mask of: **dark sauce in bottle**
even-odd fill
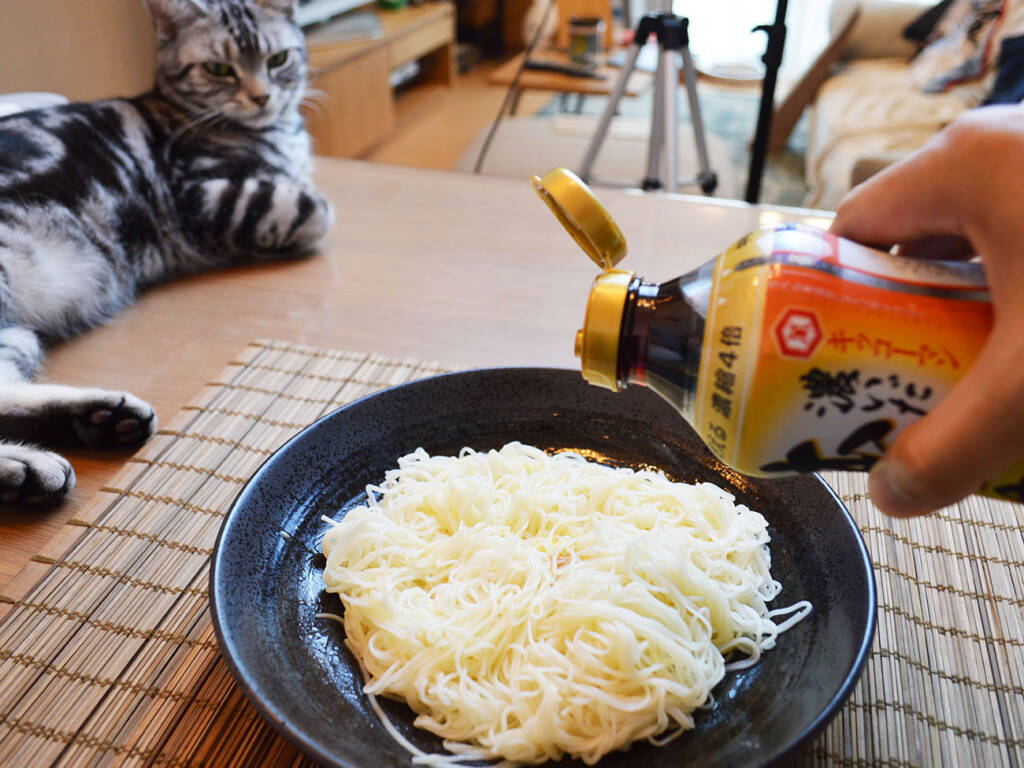
[[[624,308],[617,370],[620,383],[645,385],[659,394],[692,423],[698,380],[712,269],[707,265],[691,273],[658,285],[645,282],[638,276],[630,282]]]

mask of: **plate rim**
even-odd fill
[[[475,368],[446,372],[419,378],[367,393],[324,414],[298,431],[264,459],[235,496],[221,523],[210,559],[210,571],[208,581],[210,612],[219,651],[237,685],[260,716],[296,748],[322,765],[340,768],[366,768],[340,759],[310,738],[304,730],[290,725],[269,699],[258,691],[237,658],[238,652],[222,625],[223,618],[218,608],[218,577],[221,572],[222,542],[243,500],[274,460],[323,422],[337,417],[340,412],[363,406],[367,402],[398,390],[435,383],[440,379],[458,378],[483,374],[524,376],[533,373],[548,375],[578,374],[578,371],[559,367],[528,366],[500,366]],[[828,725],[852,694],[866,666],[877,629],[877,586],[873,563],[862,533],[845,504],[834,489],[816,472],[797,477],[810,477],[833,499],[856,545],[858,560],[865,568],[867,589],[864,595],[866,603],[866,623],[856,655],[841,684],[813,720],[779,752],[766,758],[763,766],[782,765]]]

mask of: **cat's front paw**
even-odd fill
[[[7,504],[18,504],[45,505],[60,502],[75,485],[75,475],[69,462],[58,454],[35,447],[9,443],[0,443],[0,502]]]
[[[156,413],[149,404],[129,393],[94,390],[76,406],[72,415],[72,426],[80,441],[86,446],[100,448],[133,446],[145,442],[155,431],[157,423]]]
[[[303,198],[307,200],[306,205],[310,206],[310,212],[307,218],[300,224],[294,228],[289,241],[286,245],[300,249],[310,249],[322,240],[334,222],[334,213],[333,208],[327,200],[312,192],[303,192]]]
[[[19,440],[33,445],[64,446],[84,445],[93,448],[122,448],[141,444],[155,432],[157,424],[155,411],[148,403],[129,393],[102,389],[72,387],[63,385],[24,382],[0,388],[0,436],[9,441]]]
[[[258,250],[283,255],[303,255],[310,252],[326,234],[334,220],[333,209],[329,202],[311,189],[282,181],[278,186],[274,196],[276,207],[256,234],[256,246]]]

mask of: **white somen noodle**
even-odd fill
[[[727,670],[753,664],[781,632],[810,612],[806,601],[777,611],[766,607],[782,588],[771,576],[766,519],[714,485],[674,483],[658,472],[606,467],[573,454],[549,455],[536,448],[512,442],[500,450],[431,457],[421,449],[400,459],[379,487],[368,487],[369,504],[352,509],[324,535],[325,586],[343,600],[346,642],[364,670],[366,693],[403,699],[417,714],[414,724],[443,738],[447,748],[467,758],[536,763],[570,754],[590,763],[641,738],[660,744],[693,727],[692,712],[711,703],[711,692]],[[406,742],[421,763],[455,766],[460,757],[424,755]]]

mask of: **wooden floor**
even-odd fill
[[[492,123],[505,97],[506,88],[487,84],[488,75],[501,62],[485,61],[467,73],[460,75],[454,88],[428,83],[411,85],[400,90],[397,100],[397,124],[393,134],[364,158],[371,161],[399,165],[450,170],[476,137]],[[547,104],[555,94],[543,92],[526,92],[521,99],[517,114],[531,114]]]

